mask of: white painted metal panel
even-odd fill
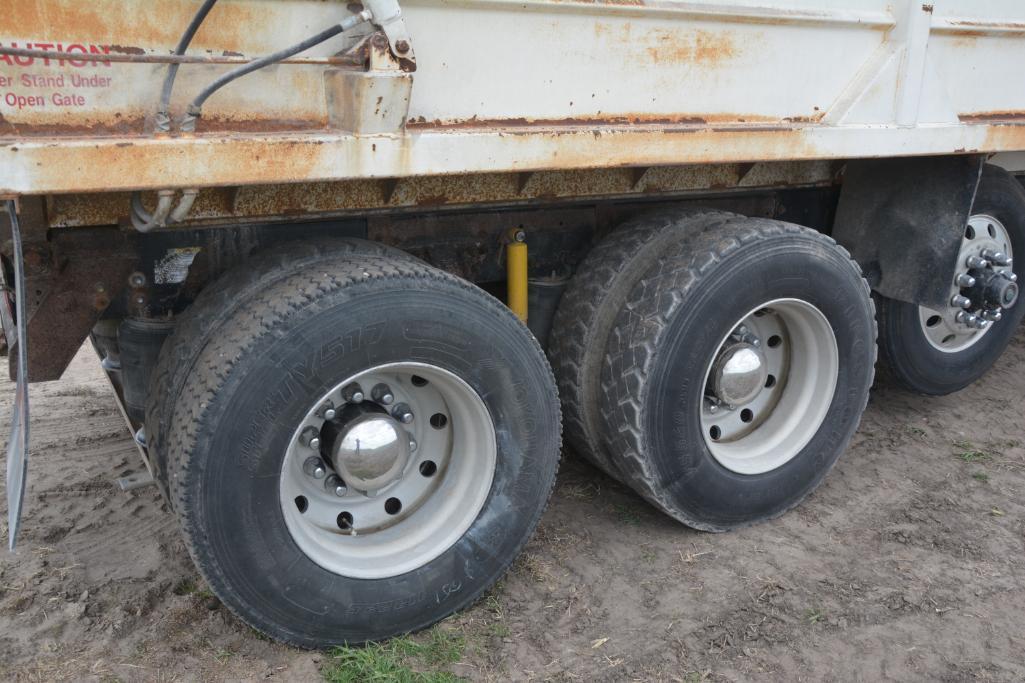
[[[944,0],[929,4],[904,0],[745,0],[694,2],[667,0],[407,0],[403,5],[417,60],[407,126],[392,133],[356,136],[331,127],[324,87],[325,61],[360,37],[338,39],[303,56],[307,63],[276,66],[233,84],[212,98],[195,136],[153,137],[152,121],[162,66],[132,64],[13,62],[0,53],[0,192],[31,193],[287,182],[508,171],[1025,150],[1025,10],[1018,0]],[[183,0],[13,0],[0,19],[0,46],[50,43],[148,55],[167,54],[195,6]],[[343,3],[308,0],[221,0],[197,37],[193,52],[224,61],[268,53],[350,13]],[[180,115],[189,99],[229,64],[183,66],[172,109]],[[105,84],[71,89],[83,99],[72,107],[53,104],[50,78],[103,77]],[[41,107],[12,103],[10,93],[43,98]],[[25,76],[43,76],[42,86],[23,83]]]

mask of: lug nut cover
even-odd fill
[[[316,456],[311,456],[304,461],[303,468],[305,474],[316,479],[323,479],[326,475],[326,468],[322,460]]]
[[[414,419],[414,415],[409,406],[403,402],[395,406],[392,411],[392,414],[395,419],[404,424],[408,424],[412,423]]]
[[[394,400],[394,396],[388,386],[382,382],[373,387],[371,395],[374,401],[384,405],[390,405]]]

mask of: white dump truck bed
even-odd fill
[[[664,0],[595,2],[532,0],[402,1],[409,42],[404,58],[372,39],[369,25],[230,84],[211,99],[192,133],[177,130],[187,104],[202,87],[235,65],[292,44],[353,13],[344,3],[307,0],[224,0],[211,12],[187,53],[193,61],[182,65],[171,108],[172,127],[161,134],[153,121],[167,59],[196,4],[185,0],[12,0],[0,21],[0,194],[42,194],[542,170],[1017,151],[1025,146],[1025,5],[1014,0],[949,0],[932,4],[869,0],[778,0],[693,3]],[[81,54],[80,59],[41,56],[53,51]]]

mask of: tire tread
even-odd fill
[[[717,266],[739,249],[757,241],[790,236],[809,240],[842,255],[857,273],[866,298],[875,313],[869,286],[858,265],[846,250],[829,237],[802,226],[769,219],[735,217],[712,230],[687,236],[676,248],[665,252],[634,290],[609,339],[602,378],[602,415],[610,450],[617,454],[617,467],[624,482],[657,507],[687,525],[701,530],[719,532],[726,528],[690,517],[662,492],[648,456],[643,427],[644,411],[641,401],[656,361],[657,350],[672,318],[688,297]],[[772,517],[780,515],[799,504],[798,500]],[[759,518],[741,526],[748,526],[765,520]],[[873,374],[876,347],[873,337]],[[862,409],[867,405],[867,391]]]
[[[396,281],[422,288],[442,286],[454,292],[478,298],[494,316],[506,318],[507,323],[522,325],[507,308],[471,284],[411,258],[350,253],[316,258],[316,268],[298,268],[267,286],[250,288],[244,301],[236,303],[229,315],[217,309],[225,302],[222,296],[212,296],[196,303],[195,320],[220,320],[219,333],[209,336],[184,376],[166,432],[169,488],[174,507],[182,526],[186,547],[212,590],[236,616],[260,631],[286,643],[302,647],[323,645],[262,619],[259,614],[240,607],[241,601],[212,557],[211,541],[206,534],[196,483],[204,472],[205,460],[197,455],[206,415],[212,411],[236,363],[254,350],[263,339],[282,333],[296,314],[315,304],[321,296],[367,281]],[[433,614],[415,629],[423,628],[472,602],[490,586],[484,584],[476,592],[454,603],[444,616]],[[549,501],[555,482],[554,476],[543,494],[545,500],[529,521],[529,529],[535,528]],[[554,388],[554,379],[538,342],[527,333],[550,383]],[[529,538],[527,533],[515,551],[504,559],[498,577],[504,574]],[[553,401],[555,430],[561,429],[557,402]],[[252,282],[256,276],[239,276],[239,281]]]

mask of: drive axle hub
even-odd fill
[[[373,366],[343,380],[313,403],[294,431],[279,477],[279,496],[288,529],[299,548],[318,565],[344,576],[372,579],[401,574],[423,565],[451,546],[473,523],[488,497],[497,460],[497,443],[491,414],[478,393],[458,376],[438,366],[412,362],[402,362]]]
[[[713,392],[718,399],[729,406],[742,406],[754,399],[763,388],[768,376],[768,366],[763,352],[750,343],[738,343],[727,347],[720,355],[714,366],[712,379]]]
[[[336,472],[346,484],[361,491],[375,491],[385,487],[398,479],[406,467],[411,453],[409,437],[398,421],[387,415],[370,413],[357,418],[350,423],[335,442],[329,457]]]

